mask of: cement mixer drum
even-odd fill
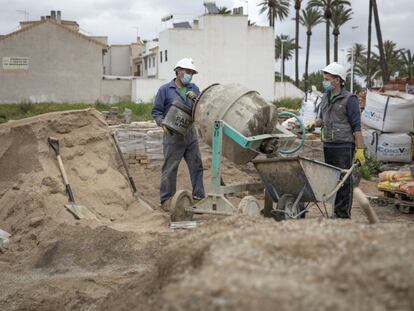
[[[275,129],[277,122],[277,110],[275,106],[267,103],[263,97],[257,92],[249,89],[237,84],[229,84],[225,85],[217,84],[213,84],[206,88],[202,93],[194,109],[193,116],[195,123],[199,130],[201,137],[208,145],[212,146],[213,123],[217,120],[223,120],[243,135],[248,137],[263,134],[270,134]],[[224,135],[222,146],[222,152],[225,157],[236,164],[244,164],[250,161],[256,157],[257,153],[247,149],[242,148],[229,138]]]

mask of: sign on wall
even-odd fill
[[[29,58],[27,57],[3,57],[2,59],[3,69],[10,70],[28,70],[29,66]]]

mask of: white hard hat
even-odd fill
[[[342,65],[336,62],[333,62],[327,66],[322,70],[323,72],[328,73],[332,75],[339,76],[344,82],[346,79],[346,74],[347,76],[346,70]]]
[[[174,68],[175,71],[178,68],[188,69],[192,70],[197,74],[198,72],[195,66],[194,65],[193,59],[189,58],[184,58],[180,60],[179,60]]]

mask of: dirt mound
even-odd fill
[[[166,247],[157,264],[158,272],[152,283],[146,283],[147,288],[155,289],[148,298],[138,294],[142,291],[142,284],[137,280],[123,287],[116,293],[109,296],[101,307],[105,310],[117,309],[128,310],[139,304],[147,310],[274,310],[277,305],[277,310],[362,310],[411,309],[414,304],[414,267],[412,263],[414,256],[414,247],[411,242],[414,235],[414,227],[405,225],[393,224],[371,226],[338,220],[308,220],[277,223],[260,219],[256,220],[242,216],[230,218],[204,226],[192,234],[177,239]]]
[[[54,152],[48,145],[47,139],[50,135],[59,139],[61,153],[66,170],[78,203],[86,206],[96,214],[101,221],[112,221],[126,216],[137,215],[145,212],[145,208],[141,208],[133,196],[125,177],[120,173],[118,157],[114,148],[113,143],[106,125],[97,111],[91,109],[87,110],[53,113],[8,123],[0,126],[0,172],[0,227],[14,234],[19,230],[26,227],[37,219],[50,217],[59,222],[75,223],[74,218],[64,207],[67,197]]]

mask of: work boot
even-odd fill
[[[194,205],[201,201],[202,199],[202,198],[195,196],[193,196],[193,205]]]
[[[168,199],[161,203],[161,209],[166,212],[170,212],[171,203],[171,199],[172,198]]]

